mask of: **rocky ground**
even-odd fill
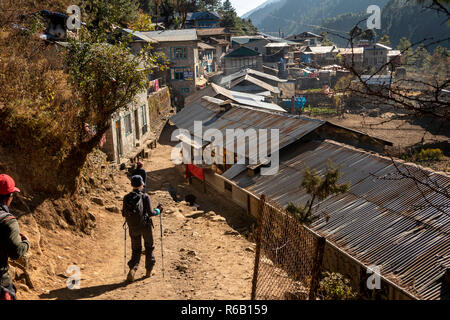
[[[157,262],[151,277],[144,280],[144,255],[137,273],[137,281],[131,284],[125,282],[123,218],[120,213],[122,197],[130,190],[129,181],[125,171],[115,171],[113,188],[100,186],[96,189],[83,191],[82,198],[89,210],[89,214],[96,227],[87,235],[56,227],[51,230],[40,230],[45,236],[40,246],[42,257],[38,266],[34,262],[32,277],[34,289],[30,289],[23,280],[17,279],[19,299],[234,299],[250,299],[255,244],[246,240],[252,222],[247,219],[241,209],[219,198],[212,192],[206,193],[187,184],[170,160],[171,145],[159,144],[157,149],[153,150],[149,161],[144,162],[148,173],[149,191],[153,205],[160,203],[166,208],[163,218],[164,278],[162,272],[160,222],[159,218],[153,218],[154,225],[155,255]],[[81,272],[80,289],[72,290],[67,289],[67,281],[72,272],[67,268],[72,265],[79,267]],[[197,196],[196,206],[191,206],[182,199],[189,194]],[[131,256],[130,240],[127,234],[127,261]]]

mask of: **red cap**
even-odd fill
[[[13,193],[14,192],[20,192],[20,190],[19,189],[15,187],[15,183],[13,179],[9,176],[5,174],[0,174],[0,195],[4,195]]]

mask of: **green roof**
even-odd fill
[[[234,50],[225,56],[226,57],[243,57],[254,56],[258,56],[261,54],[259,53],[246,47],[241,47],[235,50]]]

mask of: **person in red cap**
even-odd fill
[[[13,199],[13,194],[20,191],[15,185],[14,180],[9,176],[5,174],[0,174],[0,300],[16,300],[16,289],[10,278],[8,271],[9,270],[8,259],[9,258],[16,260],[25,255],[29,249],[30,245],[28,238],[20,233],[18,223],[15,216],[10,213],[8,207],[10,206]]]
[[[132,176],[136,176],[137,175],[141,176],[144,182],[144,186],[142,192],[145,193],[146,193],[147,175],[146,171],[143,167],[143,162],[139,161],[137,163],[137,168],[132,172]]]

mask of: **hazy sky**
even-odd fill
[[[231,2],[235,8],[237,12],[238,15],[240,16],[253,9],[266,1],[267,0],[231,0]]]

